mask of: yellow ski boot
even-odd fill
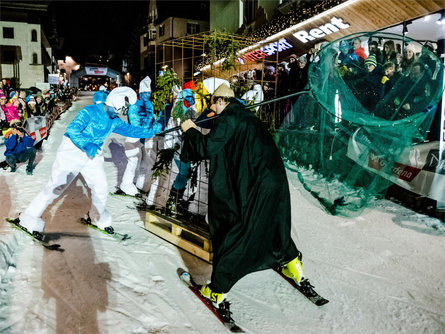
[[[200,294],[204,297],[208,299],[212,302],[214,306],[218,307],[220,303],[224,301],[227,295],[228,294],[221,293],[217,293],[212,291],[210,287],[206,284],[207,285],[203,285],[200,290]]]
[[[302,280],[304,276],[302,264],[300,257],[297,257],[282,267],[282,273],[286,276],[292,279],[299,285]]]

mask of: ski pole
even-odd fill
[[[305,94],[311,92],[308,90],[304,90],[302,91],[296,92],[282,97],[278,97],[271,100],[264,101],[254,104],[244,106],[247,108],[252,108],[263,105],[276,102],[281,100],[300,95]],[[179,130],[182,126],[176,126],[176,127],[165,130],[157,133],[156,136],[159,136],[164,135],[171,132]],[[195,122],[195,124],[198,124],[202,122],[215,119],[219,117],[220,116],[216,115],[211,117]]]

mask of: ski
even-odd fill
[[[290,284],[295,288],[313,303],[318,306],[322,306],[330,301],[326,299],[319,295],[313,288],[308,279],[303,278],[299,285],[292,279],[286,276],[281,272],[281,267],[274,268],[274,270]]]
[[[130,198],[135,199],[141,199],[143,198],[143,194],[141,193],[139,193],[133,196],[134,195],[129,195],[122,191],[121,189],[117,188],[116,188],[115,192],[109,192],[110,195],[114,196],[118,196]]]
[[[227,328],[234,333],[244,333],[244,330],[237,325],[231,316],[231,313],[229,307],[229,302],[225,301],[220,304],[219,307],[214,306],[209,300],[201,296],[199,291],[201,287],[195,283],[193,279],[190,274],[182,268],[178,268],[177,272],[180,279],[212,312],[223,324]]]
[[[50,244],[44,240],[44,236],[41,234],[33,234],[29,232],[26,228],[21,225],[20,226],[20,222],[19,218],[12,219],[8,218],[4,219],[9,223],[15,228],[25,233],[29,236],[36,242],[40,244],[44,247],[49,250],[54,250],[62,252],[64,251],[59,244]]]
[[[113,231],[113,233],[110,233],[102,229],[91,223],[91,219],[90,218],[86,219],[85,218],[81,218],[80,220],[82,224],[86,225],[106,235],[118,240],[123,241],[127,240],[131,238],[132,237],[127,234],[123,234]]]

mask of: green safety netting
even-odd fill
[[[299,96],[276,134],[276,141],[281,153],[291,181],[297,181],[331,213],[347,216],[358,215],[377,194],[382,194],[394,181],[394,177],[402,181],[407,171],[400,168],[400,157],[406,149],[424,141],[443,91],[444,65],[429,47],[403,36],[380,32],[363,32],[347,36],[326,45],[321,49],[309,68],[308,93]],[[354,50],[360,44],[364,49]],[[379,51],[374,51],[377,44]]]

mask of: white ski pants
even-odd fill
[[[106,177],[103,166],[104,158],[101,151],[93,158],[88,157],[88,155],[75,146],[70,139],[64,136],[61,144],[57,152],[56,159],[53,165],[51,178],[44,188],[32,201],[24,213],[20,216],[21,224],[30,230],[35,231],[43,231],[44,223],[40,217],[49,205],[64,192],[80,172],[91,190],[92,198],[92,205],[89,213],[92,220],[100,229],[111,225],[112,221],[111,216],[106,209],[106,202],[108,194],[108,186]]]

